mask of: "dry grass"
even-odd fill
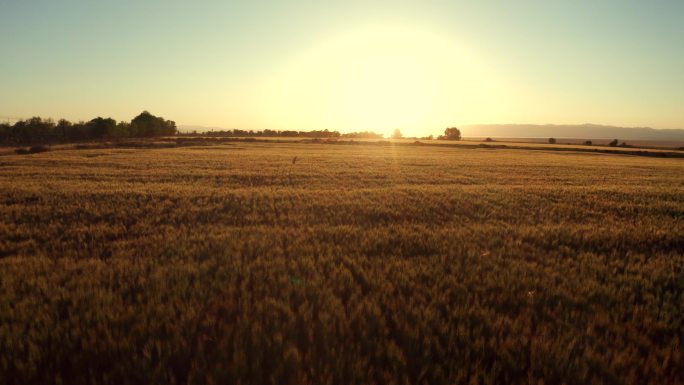
[[[619,143],[627,142],[627,144],[638,148],[659,149],[673,149],[684,148],[684,141],[678,140],[642,140],[620,139]],[[548,144],[548,138],[497,138],[493,138],[497,142],[505,142],[519,144],[523,143],[534,144]],[[585,142],[588,138],[572,138],[556,137],[557,143],[575,145],[586,147]],[[600,147],[615,148],[608,145],[614,138],[607,139],[590,139],[594,147],[602,146]],[[469,137],[465,140],[480,141],[485,140],[485,137]]]
[[[295,383],[300,384],[403,383],[567,383],[661,384],[684,382],[682,344],[684,340],[684,160],[613,155],[498,149],[469,149],[432,146],[334,146],[314,143],[228,143],[209,147],[67,150],[0,158],[0,384],[169,383]]]

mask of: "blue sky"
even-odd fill
[[[76,0],[54,1],[0,0],[0,116],[27,117],[36,115],[79,120],[104,115],[127,121],[144,109],[184,124],[220,127],[295,129],[329,128],[343,130],[400,128],[416,134],[439,132],[445,125],[479,123],[592,123],[684,129],[684,2],[680,1],[326,1],[92,1]]]

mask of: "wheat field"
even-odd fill
[[[430,146],[358,145],[256,141],[176,148],[118,148],[68,149],[37,154],[0,156],[0,383],[9,384],[609,384],[684,383],[684,160],[610,154]]]

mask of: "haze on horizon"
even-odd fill
[[[482,123],[584,123],[663,128],[684,128],[684,22],[684,2],[680,1],[488,1],[476,2],[454,1],[268,1],[236,2],[135,1],[95,2],[82,0],[50,1],[7,0],[0,3],[0,86],[0,118],[37,116],[83,120],[102,115],[126,121],[145,109],[185,125],[250,129],[329,129],[343,131],[371,130],[386,133],[398,127],[407,135],[435,134],[446,126]]]

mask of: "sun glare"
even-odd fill
[[[485,111],[491,116],[495,95],[492,75],[464,46],[423,29],[386,26],[371,26],[358,29],[322,40],[318,45],[300,54],[266,82],[260,92],[266,104],[263,109],[291,129],[314,128],[328,128],[346,131],[369,130],[388,134],[398,127],[405,135],[418,136],[430,134],[455,121],[469,121]]]

